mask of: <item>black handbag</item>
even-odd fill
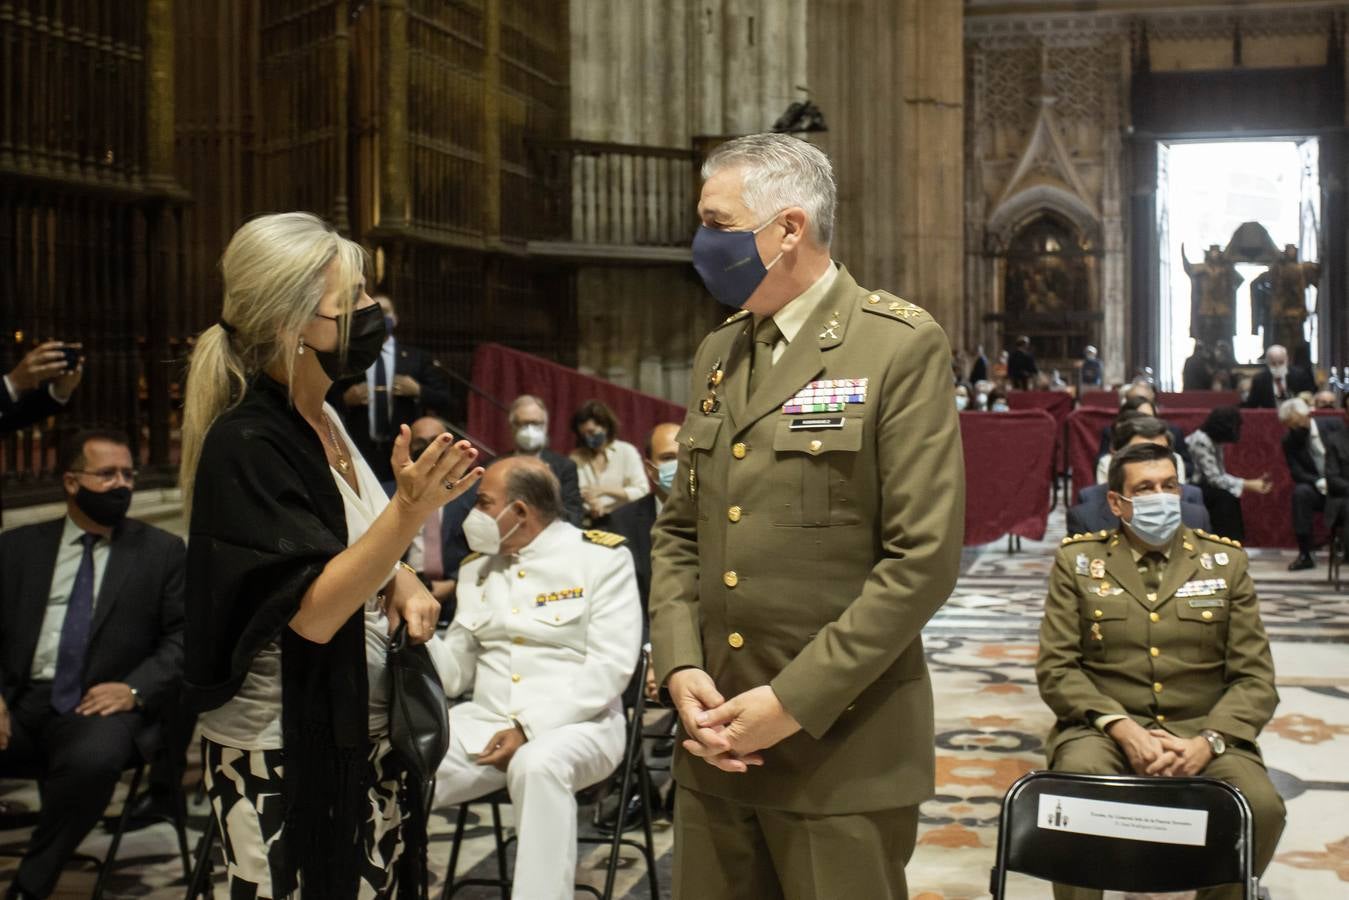
[[[390,719],[390,735],[392,746],[403,758],[409,770],[424,784],[430,784],[449,747],[448,702],[438,673],[425,645],[408,644],[405,622],[395,630],[387,656],[387,666],[391,676]]]

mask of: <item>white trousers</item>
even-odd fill
[[[567,725],[533,738],[517,751],[504,774],[492,766],[481,766],[455,741],[437,770],[434,803],[437,808],[455,805],[506,787],[511,798],[518,838],[512,895],[530,900],[572,900],[577,860],[577,806],[574,793],[608,777],[622,761],[624,746],[624,716],[611,711],[593,720]],[[455,707],[450,710],[451,734],[454,730]]]

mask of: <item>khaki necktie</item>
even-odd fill
[[[782,333],[773,319],[769,317],[759,322],[754,331],[754,342],[749,383],[749,397],[753,397],[757,389],[773,366],[773,350]]]
[[[1149,552],[1141,558],[1139,568],[1149,603],[1155,603],[1167,560],[1160,552]]]

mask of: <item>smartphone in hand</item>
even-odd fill
[[[65,367],[65,371],[69,372],[74,370],[79,366],[80,360],[83,354],[82,346],[76,345],[67,345],[59,349],[64,357]]]

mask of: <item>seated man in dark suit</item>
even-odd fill
[[[126,517],[135,475],[126,437],[111,432],[87,431],[75,434],[60,456],[68,511],[64,518],[0,533],[0,775],[39,776],[42,805],[33,835],[7,897],[45,897],[52,892],[64,864],[101,816],[124,769],[139,755],[146,760],[159,742],[153,712],[176,692],[181,675],[185,546],[178,537]]]
[[[1267,348],[1265,355],[1266,365],[1252,379],[1250,388],[1243,406],[1249,408],[1276,408],[1284,401],[1295,397],[1302,392],[1315,393],[1317,388],[1315,380],[1310,371],[1299,366],[1290,366],[1287,349],[1276,344]]]
[[[1327,417],[1312,418],[1309,406],[1301,398],[1292,398],[1279,405],[1280,422],[1288,429],[1282,439],[1283,452],[1294,484],[1292,495],[1292,523],[1299,550],[1298,556],[1288,567],[1290,571],[1310,569],[1315,565],[1312,555],[1314,519],[1317,512],[1327,513],[1327,524],[1333,526],[1334,519],[1326,508],[1329,489],[1327,474],[1327,450],[1329,443],[1344,431],[1344,423],[1337,418]]]
[[[377,361],[361,376],[334,382],[327,399],[342,416],[348,433],[379,479],[387,485],[393,481],[390,459],[393,442],[401,426],[429,414],[447,415],[450,402],[448,381],[438,362],[428,352],[404,344],[393,335],[399,321],[393,302],[387,295],[374,295],[384,312],[387,336]]]
[[[1339,524],[1342,530],[1342,540],[1349,546],[1349,429],[1343,428],[1326,442],[1325,470],[1328,492],[1325,514],[1326,521]]]
[[[82,378],[82,363],[69,368],[65,348],[79,349],[79,345],[50,341],[40,345],[25,355],[15,368],[3,376],[3,385],[0,389],[0,434],[10,433],[42,420],[61,411]]]

